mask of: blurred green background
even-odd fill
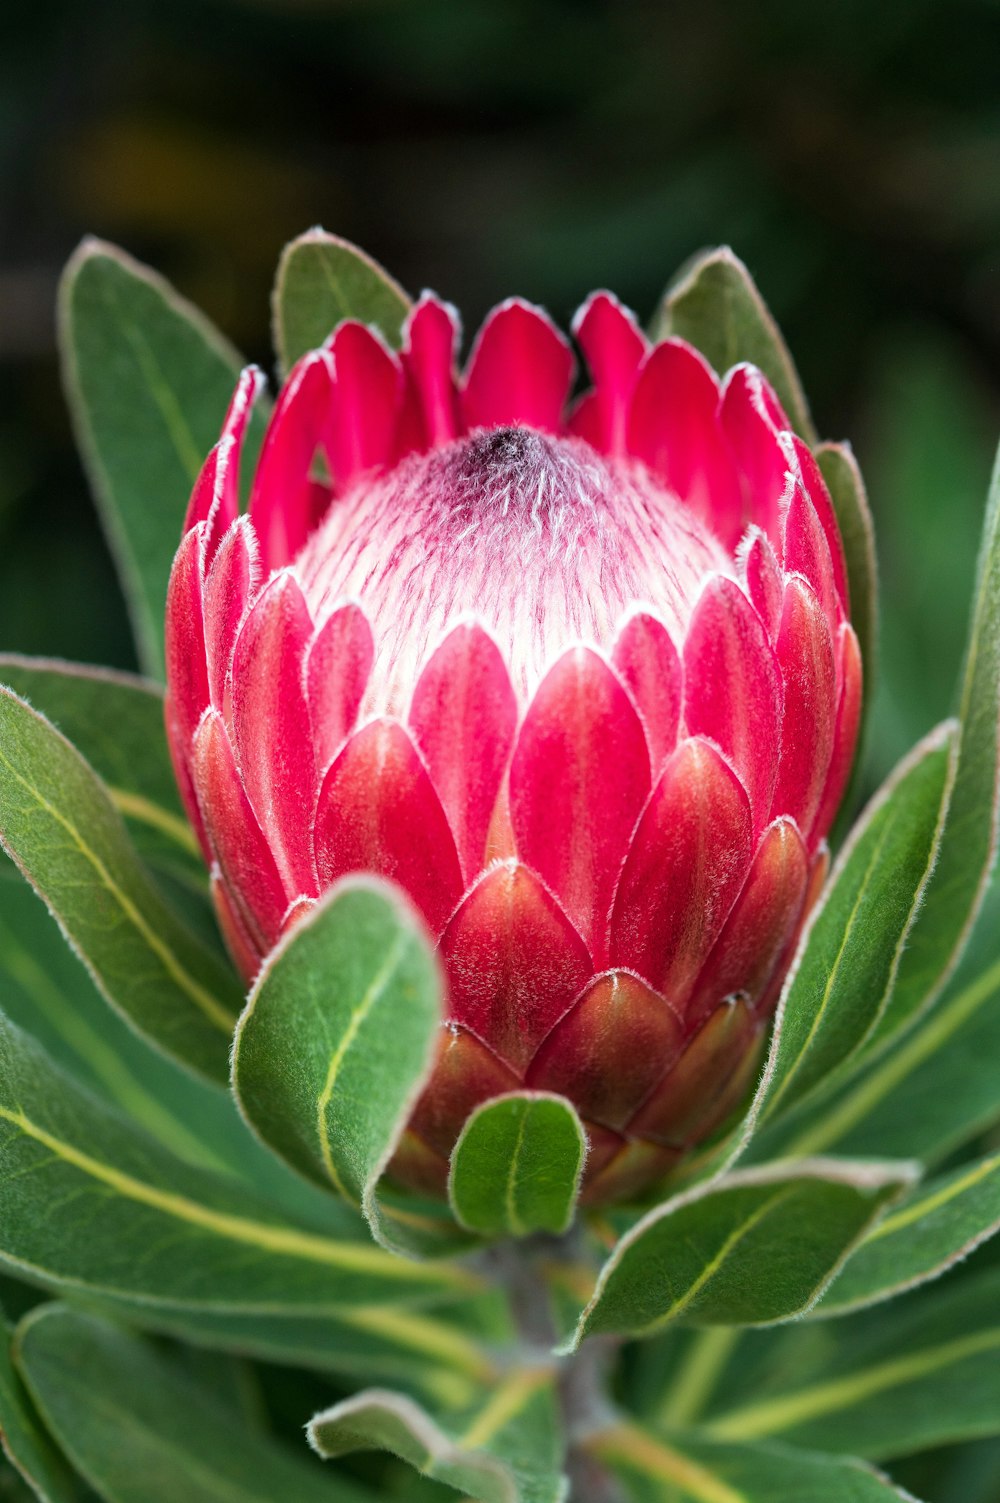
[[[83,233],[98,233],[159,268],[251,356],[270,368],[269,289],[277,256],[287,239],[317,222],[362,244],[415,293],[427,285],[461,305],[469,332],[492,303],[515,291],[544,302],[563,324],[592,287],[608,285],[646,317],[674,269],[700,246],[728,241],[748,264],[787,334],[823,435],[853,440],[869,485],[879,538],[883,587],[882,660],[865,777],[868,788],[953,702],[981,518],[1000,419],[1000,4],[995,0],[911,0],[670,4],[621,0],[121,0],[15,0],[0,20],[0,648],[134,666],[125,613],[72,442],[59,384],[52,315],[59,270]],[[995,1503],[1000,1494],[1000,1449],[994,1443],[908,1462],[896,1474],[935,1503]]]
[[[469,331],[493,302],[515,290],[544,302],[564,322],[591,287],[608,284],[645,316],[676,266],[701,245],[728,241],[747,262],[785,329],[824,434],[853,439],[869,483],[881,543],[884,595],[883,670],[870,751],[869,781],[949,706],[962,639],[976,540],[1000,409],[1000,9],[994,0],[890,0],[805,5],[796,0],[681,5],[623,0],[157,0],[37,0],[6,7],[0,36],[0,647],[131,665],[126,620],[70,438],[54,357],[53,304],[58,271],[82,233],[96,232],[160,268],[253,357],[269,365],[268,297],[273,267],[284,241],[315,222],[358,241],[415,291],[429,285],[461,305]]]

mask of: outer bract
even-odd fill
[[[194,493],[171,580],[167,617],[168,728],[178,779],[210,865],[217,911],[236,962],[249,980],[278,936],[340,875],[365,870],[399,882],[424,917],[442,955],[449,990],[438,1064],[391,1167],[398,1181],[442,1195],[450,1150],[472,1108],[519,1085],[565,1094],[580,1112],[590,1137],[584,1196],[592,1203],[623,1196],[660,1177],[731,1110],[747,1086],[782,975],[825,863],[824,839],[853,761],[862,673],[835,516],[819,471],[759,370],[739,365],[720,382],[696,350],[675,338],[650,347],[631,316],[606,292],[583,307],[574,328],[593,386],[574,404],[572,349],[541,311],[514,299],[488,316],[461,379],[453,371],[458,328],[452,310],[428,295],[412,311],[398,358],[369,329],[348,321],[293,369],[276,405],[254,479],[248,515],[238,515],[237,462],[259,374],[247,370]]]

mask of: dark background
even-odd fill
[[[991,0],[882,0],[871,3],[664,4],[571,0],[284,0],[16,0],[0,26],[0,647],[131,665],[127,625],[71,441],[57,378],[52,308],[59,269],[85,231],[112,239],[162,270],[254,358],[269,364],[268,303],[272,270],[284,241],[316,222],[363,244],[413,292],[430,285],[462,306],[468,332],[491,304],[514,290],[544,302],[564,322],[591,287],[608,284],[645,317],[677,265],[702,245],[728,241],[747,262],[785,329],[824,434],[852,438],[867,475],[880,535],[886,612],[871,773],[879,772],[949,705],[961,646],[976,540],[1000,412],[1000,8]]]
[[[748,264],[786,332],[823,434],[853,439],[869,483],[883,562],[883,656],[868,758],[867,786],[950,706],[962,647],[977,540],[1000,417],[1000,6],[993,0],[757,0],[757,4],[563,0],[312,0],[8,0],[0,25],[0,647],[133,666],[126,617],[73,446],[59,384],[52,313],[59,270],[82,235],[93,231],[158,267],[252,357],[269,366],[269,288],[283,243],[317,222],[369,249],[414,293],[429,285],[461,306],[470,332],[491,304],[514,291],[543,302],[564,324],[590,288],[607,284],[646,317],[675,268],[700,246],[728,241]],[[945,1452],[898,1471],[924,1495],[959,1503],[999,1461],[992,1443],[957,1461]]]

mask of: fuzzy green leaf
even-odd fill
[[[304,353],[320,347],[340,322],[349,319],[377,328],[388,344],[397,350],[402,342],[402,330],[411,302],[395,281],[375,261],[349,242],[317,228],[299,237],[285,247],[279,264],[273,298],[274,343],[285,373]]]
[[[657,340],[672,336],[682,337],[702,352],[720,375],[741,362],[755,363],[769,379],[796,430],[810,443],[816,439],[804,392],[783,337],[745,265],[727,246],[706,251],[693,258],[668,288],[654,321],[653,336]]]
[[[870,702],[875,676],[878,620],[878,575],[873,522],[861,473],[850,445],[825,442],[816,447],[815,456],[831,497],[843,545],[847,572],[852,624],[857,634],[864,667],[864,704],[866,709]]]
[[[0,1315],[0,1441],[4,1454],[41,1503],[80,1503],[82,1487],[45,1429],[23,1384],[12,1363],[10,1349],[10,1332]]]
[[[387,885],[361,876],[336,884],[271,954],[258,977],[239,1025],[233,1052],[233,1081],[243,1112],[265,1143],[295,1168],[360,1205],[377,1229],[381,1223],[374,1192],[431,1066],[440,1023],[442,983],[429,941],[415,912]]]
[[[10,879],[0,881],[0,1011],[39,1040],[52,1057],[92,1091],[136,1121],[173,1152],[193,1163],[217,1169],[244,1162],[247,1148],[254,1150],[252,1172],[258,1177],[265,1156],[246,1131],[227,1092],[199,1076],[195,1076],[146,1043],[107,1003],[60,935],[51,916],[29,886],[11,869]]]
[[[59,1070],[33,1041],[0,1017],[0,1149],[5,1171],[0,1183],[0,1259],[20,1275],[48,1286],[115,1296],[166,1309],[350,1315],[354,1306],[450,1295],[457,1298],[479,1286],[467,1271],[445,1265],[415,1265],[372,1247],[363,1221],[334,1198],[320,1198],[310,1218],[294,1224],[233,1177],[202,1172],[177,1160],[131,1122],[106,1109]]]
[[[749,1122],[763,1121],[798,1102],[860,1048],[890,1003],[900,958],[934,864],[953,763],[953,727],[948,723],[923,741],[898,767],[861,816],[837,862],[819,906],[814,912],[798,960],[785,986],[777,1016],[770,1054]]]
[[[45,1420],[79,1470],[107,1503],[180,1503],[276,1503],[280,1498],[302,1503],[359,1503],[374,1496],[352,1482],[310,1464],[309,1459],[235,1419],[231,1408],[209,1388],[194,1381],[190,1368],[146,1341],[104,1321],[59,1304],[41,1306],[22,1321],[16,1339],[18,1365]]]
[[[577,1113],[566,1099],[549,1093],[523,1092],[502,1096],[482,1105],[469,1117],[453,1150],[449,1178],[449,1198],[460,1224],[483,1235],[521,1237],[540,1231],[561,1235],[573,1221],[586,1149],[586,1137]]]
[[[935,873],[901,964],[893,998],[872,1037],[872,1046],[889,1037],[934,999],[958,962],[985,895],[997,845],[998,795],[1000,791],[1000,457],[998,453],[985,518],[959,708],[960,730],[956,773]]]
[[[956,993],[943,999],[885,1054],[867,1064],[835,1098],[767,1130],[750,1146],[754,1157],[835,1151],[848,1156],[912,1154],[926,1163],[939,1159],[1000,1118],[1000,1079],[995,1063],[1000,1054],[1000,966],[999,962]]]
[[[48,718],[84,756],[103,781],[114,805],[125,819],[137,849],[150,863],[168,870],[176,868],[205,884],[204,862],[180,800],[166,742],[162,690],[155,682],[130,674],[66,662],[0,654],[0,681]]]
[[[991,1155],[922,1184],[868,1234],[813,1312],[819,1316],[831,1316],[893,1297],[937,1276],[969,1255],[976,1247],[1000,1231],[1000,1155]]]
[[[687,1435],[675,1437],[656,1434],[625,1421],[587,1438],[586,1448],[627,1484],[633,1503],[715,1503],[917,1503],[887,1478],[863,1462],[847,1457],[829,1457],[773,1445],[726,1445]]]
[[[644,1216],[625,1234],[602,1269],[595,1291],[579,1320],[571,1348],[591,1334],[651,1336],[679,1318],[704,1324],[758,1325],[787,1320],[812,1307],[863,1236],[915,1177],[907,1164],[859,1164],[820,1159],[744,1170],[677,1196]]]
[[[359,1450],[384,1450],[399,1456],[423,1476],[442,1481],[480,1503],[559,1503],[568,1496],[562,1473],[562,1442],[559,1411],[552,1371],[542,1368],[514,1369],[488,1396],[445,1428],[437,1419],[405,1395],[382,1390],[367,1390],[315,1416],[307,1430],[310,1441],[321,1456],[334,1458]]]
[[[185,1311],[141,1304],[131,1298],[88,1297],[88,1305],[109,1316],[188,1343],[209,1344],[215,1349],[331,1374],[355,1384],[388,1383],[400,1385],[450,1409],[467,1407],[497,1375],[490,1353],[518,1339],[500,1290],[485,1289],[475,1294],[466,1291],[444,1304],[435,1293],[431,1312],[388,1301],[358,1304],[333,1314],[314,1309],[230,1310],[201,1307]]]
[[[67,397],[85,462],[130,608],[141,663],[154,678],[163,676],[163,627],[167,584],[189,497],[203,461],[218,438],[242,359],[198,311],[182,299],[162,278],[114,247],[89,238],[83,242],[66,267],[60,292],[59,333]],[[262,416],[254,416],[248,447],[253,453],[262,433]]]
[[[326,1211],[328,1198],[275,1158],[247,1129],[228,1090],[185,1069],[150,1045],[110,1008],[59,934],[50,913],[12,867],[9,880],[0,880],[0,1009],[10,1020],[39,1040],[51,1057],[91,1091],[139,1125],[175,1155],[197,1166],[234,1174],[292,1218]]]
[[[218,1077],[225,1076],[229,1041],[239,1007],[239,987],[233,974],[181,924],[159,895],[133,849],[119,815],[99,779],[76,750],[43,718],[7,689],[0,689],[0,841],[53,913],[106,999],[138,1030],[193,1069]]]
[[[1000,1270],[989,1269],[978,1274],[947,1280],[902,1300],[827,1324],[790,1329],[765,1344],[764,1359],[752,1368],[742,1352],[732,1368],[741,1397],[723,1391],[704,1425],[712,1438],[742,1442],[772,1438],[829,1452],[851,1451],[875,1460],[1000,1432]]]

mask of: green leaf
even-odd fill
[[[51,916],[29,886],[14,873],[11,880],[0,881],[0,1010],[39,1040],[51,1056],[91,1090],[135,1120],[173,1152],[193,1163],[217,1169],[242,1161],[247,1146],[256,1149],[228,1094],[202,1077],[196,1077],[145,1042],[107,1004],[60,935]],[[253,1171],[259,1175],[262,1151],[254,1153]]]
[[[812,1323],[780,1334],[781,1339],[766,1344],[766,1361],[752,1368],[743,1352],[734,1367],[742,1397],[723,1399],[703,1424],[713,1438],[741,1442],[775,1438],[829,1452],[853,1451],[874,1460],[1000,1432],[1000,1270],[989,1269],[976,1275],[950,1279],[901,1300],[830,1323]]]
[[[240,1116],[230,1091],[190,1072],[149,1044],[110,1008],[61,936],[42,902],[11,866],[9,880],[0,880],[0,1011],[39,1041],[51,1057],[91,1091],[135,1121],[174,1154],[198,1166],[233,1173],[292,1218],[326,1213],[329,1197],[306,1182],[261,1145]]]
[[[523,1237],[535,1232],[564,1233],[573,1221],[586,1149],[586,1136],[576,1111],[563,1097],[541,1092],[523,1092],[504,1095],[480,1106],[467,1121],[453,1151],[449,1176],[449,1199],[460,1224],[483,1235]]]
[[[743,361],[757,365],[772,384],[795,429],[810,443],[815,442],[815,434],[802,386],[782,335],[743,262],[726,246],[696,255],[668,288],[654,321],[653,336],[656,341],[674,335],[686,340],[702,352],[720,375]]]
[[[878,580],[874,528],[863,479],[850,444],[825,442],[816,447],[815,456],[831,497],[844,549],[851,609],[851,621],[858,637],[864,668],[864,706],[867,711],[875,678],[878,623]]]
[[[859,819],[834,868],[822,899],[811,917],[807,933],[779,1005],[769,1057],[748,1123],[766,1122],[779,1108],[785,1111],[818,1085],[829,1083],[830,1074],[860,1049],[890,1004],[900,959],[933,867],[953,765],[954,728],[948,722],[917,746],[893,773]]]
[[[379,1235],[388,1237],[375,1201],[375,1190],[433,1062],[441,1015],[442,979],[421,922],[406,902],[388,885],[359,876],[335,885],[269,956],[258,977],[238,1027],[233,1053],[233,1082],[242,1110],[263,1141],[296,1169],[359,1204]]]
[[[312,1215],[293,1223],[234,1178],[201,1171],[174,1158],[133,1123],[108,1110],[57,1069],[34,1042],[0,1018],[0,1148],[5,1172],[0,1184],[0,1259],[23,1277],[53,1287],[130,1299],[139,1307],[227,1313],[330,1314],[349,1321],[356,1306],[449,1297],[477,1292],[481,1282],[467,1270],[444,1264],[414,1264],[372,1247],[364,1222],[338,1200],[320,1197]]]
[[[239,1006],[239,987],[235,977],[180,922],[163,901],[132,848],[123,825],[102,784],[77,751],[48,722],[7,689],[0,689],[0,841],[50,909],[106,999],[142,1033],[193,1069],[224,1078],[229,1040]]]
[[[442,1481],[481,1503],[557,1503],[566,1498],[566,1482],[561,1473],[563,1443],[552,1369],[531,1367],[515,1369],[467,1414],[445,1427],[407,1396],[383,1390],[370,1390],[356,1395],[315,1416],[307,1428],[310,1441],[321,1456],[334,1458],[359,1450],[383,1450],[399,1456],[423,1476]]]
[[[190,1368],[156,1350],[151,1343],[99,1319],[56,1303],[40,1307],[22,1321],[16,1337],[18,1365],[45,1420],[77,1467],[107,1503],[260,1503],[292,1498],[297,1503],[356,1503],[374,1496],[357,1485],[311,1464],[307,1454],[299,1454],[245,1424],[236,1423],[231,1408],[193,1378]]]
[[[409,298],[381,266],[347,241],[316,228],[299,237],[285,247],[279,263],[273,298],[274,343],[285,373],[304,354],[321,346],[338,324],[348,318],[376,328],[392,348],[398,349],[402,342],[402,328],[411,306]]]
[[[0,1442],[9,1461],[30,1486],[34,1495],[44,1503],[78,1503],[82,1488],[44,1427],[12,1363],[10,1351],[10,1332],[0,1315]]]
[[[586,1437],[584,1447],[629,1485],[629,1494],[635,1503],[750,1503],[917,1503],[871,1466],[849,1457],[830,1457],[774,1445],[726,1445],[686,1435],[675,1437],[656,1434],[626,1421]]]
[[[196,309],[180,298],[164,280],[114,247],[90,238],[82,243],[65,269],[59,300],[59,333],[66,391],[77,435],[130,608],[140,660],[154,678],[163,676],[163,626],[167,584],[189,497],[203,461],[217,439],[243,360]],[[248,450],[254,454],[264,427],[260,412],[253,418]]]
[[[52,722],[81,753],[102,779],[114,805],[124,817],[137,849],[151,864],[194,874],[205,885],[205,865],[177,792],[164,731],[163,691],[156,683],[131,674],[65,662],[1,654],[0,680]]]
[[[833,1150],[850,1157],[883,1152],[891,1156],[911,1154],[927,1163],[940,1158],[1000,1119],[1000,1080],[995,1063],[1000,1055],[1000,965],[999,961],[965,987],[940,1002],[885,1054],[868,1063],[832,1101],[823,1103],[802,1120],[796,1117],[763,1134],[753,1147],[762,1154],[808,1154]]]
[[[919,1186],[866,1236],[813,1313],[818,1316],[833,1316],[892,1297],[940,1275],[1000,1230],[1000,1153],[972,1162]]]
[[[473,1293],[463,1290],[459,1298],[444,1305],[436,1295],[432,1313],[389,1302],[359,1304],[338,1313],[296,1309],[236,1311],[201,1307],[191,1312],[141,1304],[130,1298],[88,1297],[88,1307],[155,1332],[231,1353],[333,1374],[352,1383],[393,1383],[424,1395],[430,1402],[451,1409],[466,1407],[497,1374],[489,1353],[517,1340],[502,1293],[496,1288]]]
[[[679,1318],[712,1325],[758,1325],[787,1320],[812,1308],[853,1249],[886,1208],[914,1179],[914,1169],[906,1164],[854,1164],[826,1159],[735,1171],[724,1178],[679,1195],[641,1217],[621,1239],[602,1270],[594,1292],[579,1321],[570,1349],[591,1334],[651,1336]]]
[[[959,708],[960,733],[954,786],[934,876],[901,964],[894,996],[872,1038],[872,1045],[890,1036],[936,997],[957,964],[985,895],[997,845],[998,791],[1000,787],[1000,458],[998,454],[986,513]]]

